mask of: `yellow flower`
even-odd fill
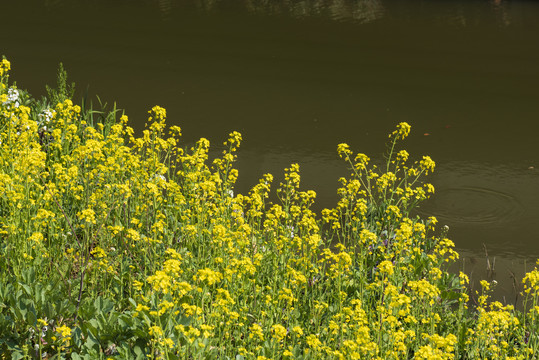
[[[92,224],[96,224],[95,212],[91,209],[86,209],[81,212],[78,213],[78,215],[79,219],[88,223]]]
[[[352,153],[353,152],[349,149],[349,145],[345,144],[346,143],[342,143],[338,145],[337,150],[338,153],[341,158],[345,158],[351,155]]]
[[[170,348],[168,349],[172,349],[174,347],[174,343],[172,339],[168,338],[163,338],[165,339],[161,339],[160,342],[161,345]]]
[[[222,280],[222,275],[220,272],[214,271],[208,268],[204,268],[206,269],[201,269],[197,271],[198,279],[200,281],[205,281],[210,286]]]
[[[311,334],[306,337],[306,342],[309,347],[316,351],[319,351],[321,348],[322,344],[318,337],[319,336],[313,335],[315,334]]]
[[[394,267],[391,261],[385,260],[378,265],[380,272],[380,273],[385,274],[388,276],[391,276],[394,272]]]
[[[409,154],[406,150],[402,150],[398,152],[397,157],[397,161],[402,162],[400,163],[405,163],[408,159],[409,158]]]
[[[527,273],[524,277],[522,281],[524,285],[525,292],[529,294],[532,290],[537,293],[539,290],[539,272],[536,267],[535,269]]]
[[[444,353],[439,349],[434,349],[429,345],[423,345],[425,346],[421,346],[414,356],[414,359],[418,359],[433,360],[444,359]]]
[[[370,160],[368,156],[362,153],[358,153],[355,158],[355,168],[360,171],[362,170],[366,170],[366,168]]]
[[[2,60],[0,63],[0,76],[2,76],[8,72],[11,68],[11,66],[10,62],[6,59],[2,59]]]
[[[163,335],[163,330],[158,326],[151,326],[149,329],[149,335],[153,336],[156,338],[162,337]]]
[[[292,330],[297,336],[301,336],[303,335],[303,331],[301,327],[299,326],[294,326],[292,329]]]
[[[172,278],[169,276],[163,271],[157,270],[154,275],[152,275],[147,278],[147,282],[152,285],[154,290],[158,291],[162,291],[164,294],[168,294],[170,291],[171,284]]]
[[[281,341],[282,340],[286,337],[287,333],[287,331],[285,327],[279,324],[277,324],[270,327],[272,328],[273,336],[277,341]]]
[[[28,240],[31,241],[35,242],[36,244],[40,244],[43,240],[44,238],[42,233],[36,232],[37,233],[33,233]]]
[[[64,325],[56,327],[55,331],[60,334],[60,335],[64,341],[68,341],[70,340],[71,330],[72,329],[67,326]]]
[[[93,249],[92,248],[91,254],[96,258],[102,258],[107,257],[107,255],[105,251],[101,247],[97,246]]]
[[[139,281],[135,280],[133,282],[133,286],[135,289],[140,291],[142,289],[143,283]]]
[[[208,337],[212,336],[212,332],[211,331],[216,327],[211,325],[202,324],[201,326],[200,324],[200,329],[201,329],[205,338],[210,338]]]
[[[428,174],[429,170],[431,172],[433,171],[435,166],[435,162],[428,156],[423,156],[423,158],[420,162],[420,166],[422,170],[423,170]]]
[[[390,137],[395,136],[395,139],[405,139],[409,134],[411,127],[408,123],[404,122],[402,122],[397,125],[397,129],[390,135]]]
[[[260,325],[256,323],[253,323],[250,328],[251,333],[249,335],[249,339],[257,338],[258,340],[263,341],[264,341],[264,337],[262,329]]]

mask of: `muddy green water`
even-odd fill
[[[429,154],[438,164],[432,179],[437,194],[421,208],[421,214],[437,216],[442,224],[447,224],[464,261],[460,264],[477,279],[486,276],[485,246],[495,267],[501,293],[509,298],[513,296],[511,274],[521,277],[539,255],[539,23],[539,2],[527,1],[297,0],[55,0],[41,1],[19,0],[1,3],[0,51],[13,62],[13,76],[19,87],[44,95],[44,84],[54,84],[57,65],[61,60],[81,91],[86,88],[127,111],[134,127],[141,130],[148,110],[156,103],[168,109],[169,123],[182,126],[186,144],[204,136],[218,146],[233,129],[241,132],[245,140],[239,155],[240,179],[237,190],[244,193],[266,171],[279,177],[283,168],[294,162],[301,163],[303,186],[317,190],[319,207],[333,206],[338,177],[346,173],[346,168],[335,153],[339,142],[348,142],[354,150],[369,154],[375,161],[381,157],[387,135],[399,121],[410,122],[413,134],[404,145],[414,156]]]

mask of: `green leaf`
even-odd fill
[[[29,285],[21,283],[18,284],[25,290],[25,292],[29,295],[33,294],[32,293],[32,291]]]
[[[90,350],[99,351],[100,347],[100,344],[96,337],[90,332],[89,332],[85,343],[84,346]]]
[[[78,348],[80,348],[82,345],[82,330],[78,327],[77,327],[73,329],[72,334],[72,338],[74,345]]]
[[[120,326],[130,328],[133,324],[133,319],[132,317],[125,314],[122,314],[118,319],[118,323]]]
[[[10,343],[7,343],[8,350],[10,351],[12,360],[17,360],[24,359],[24,353],[22,349],[22,348],[17,345],[13,345],[12,342],[8,342]]]
[[[30,303],[28,307],[27,319],[27,323],[32,327],[36,325],[37,321],[37,317],[35,307]]]
[[[17,351],[11,352],[11,359],[13,360],[17,360],[24,359],[24,354],[21,349],[21,351]]]
[[[90,325],[92,330],[94,330],[93,333],[95,334],[99,333],[99,330],[102,330],[102,327],[100,322],[95,319],[91,319],[88,321],[88,325]]]
[[[144,359],[145,357],[144,351],[142,349],[139,345],[135,345],[133,349],[134,352],[137,357],[136,358],[137,360],[140,359]]]

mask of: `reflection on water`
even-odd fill
[[[477,7],[477,4],[470,5],[462,2],[451,2],[441,5],[437,0],[435,5],[429,5],[427,1],[421,1],[414,5],[407,2],[403,5],[397,5],[401,0],[258,0],[176,0],[153,0],[158,4],[159,10],[166,17],[171,14],[175,6],[184,6],[190,2],[198,9],[209,12],[218,11],[224,8],[244,9],[253,14],[266,15],[287,15],[297,18],[316,17],[341,21],[350,21],[360,23],[368,23],[382,18],[386,16],[394,16],[396,12],[402,11],[402,6],[410,8],[415,12],[425,12],[424,8],[435,7],[445,9],[442,13],[434,16],[435,22],[451,24],[460,27],[474,26],[482,19],[492,16],[500,27],[512,25],[514,15],[511,8],[519,6],[512,5],[510,1],[504,0],[490,0],[478,11],[470,11],[470,7]]]
[[[419,15],[428,15],[434,22],[451,24],[460,27],[475,26],[482,21],[495,19],[499,26],[504,27],[520,21],[526,17],[522,12],[518,3],[506,0],[492,0],[470,4],[465,1],[418,1],[414,2],[398,0],[152,0],[164,19],[168,19],[176,11],[181,11],[186,8],[193,7],[204,12],[216,12],[224,10],[246,11],[252,14],[265,15],[284,15],[296,18],[305,18],[312,17],[359,23],[369,23],[387,17],[400,17],[407,12],[411,18],[415,18]],[[44,5],[49,8],[55,8],[78,2],[74,0],[45,0]],[[108,1],[113,4],[119,2],[119,0],[114,1]],[[431,9],[443,10],[435,13]],[[101,1],[94,0],[95,4]]]
[[[173,8],[173,0],[156,0],[159,10],[163,16],[164,19],[168,18]]]
[[[499,23],[504,26],[508,26],[511,25],[512,21],[508,1],[500,0],[491,0],[492,7],[493,9],[497,14],[499,19]]]
[[[345,21],[370,22],[378,19],[382,17],[384,13],[384,9],[381,0],[332,0],[274,1],[266,1],[246,0],[245,5],[248,10],[253,13],[266,14],[286,14],[297,18],[310,17],[322,17],[340,21]]]
[[[315,17],[321,17],[341,21],[349,20],[360,22],[369,22],[383,17],[384,9],[381,0],[272,0],[246,0],[242,1],[224,0],[189,0],[185,1],[155,0],[158,4],[160,11],[168,16],[173,10],[174,6],[186,6],[190,3],[198,9],[205,11],[210,12],[232,7],[236,10],[245,10],[253,14],[266,15],[288,15],[296,18]]]

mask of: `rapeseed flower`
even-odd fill
[[[0,76],[3,76],[8,73],[11,69],[11,63],[6,59],[4,57],[0,63]]]
[[[0,206],[0,233],[5,243],[0,256],[17,279],[13,286],[26,285],[26,269],[34,269],[37,285],[49,276],[59,283],[84,283],[80,312],[111,301],[110,315],[120,339],[124,331],[145,335],[148,345],[143,352],[169,356],[266,358],[285,357],[357,359],[454,358],[458,348],[459,356],[474,358],[514,358],[531,356],[534,338],[525,334],[536,324],[539,276],[532,270],[523,280],[527,302],[525,315],[490,300],[486,282],[473,317],[467,310],[469,279],[462,273],[458,279],[447,273],[447,265],[458,258],[453,242],[436,232],[436,220],[409,216],[418,204],[434,192],[434,186],[422,182],[422,176],[433,171],[435,164],[427,155],[414,164],[408,151],[397,148],[397,141],[408,137],[411,126],[402,122],[391,135],[385,166],[372,166],[368,155],[353,152],[347,144],[338,145],[338,155],[350,164],[350,176],[339,179],[338,202],[333,208],[322,210],[320,218],[311,208],[317,199],[314,190],[300,190],[301,177],[298,163],[287,167],[275,201],[270,195],[273,176],[265,174],[246,196],[233,188],[239,173],[234,167],[242,137],[238,132],[230,133],[220,156],[208,165],[210,141],[203,138],[190,148],[181,148],[181,127],[166,128],[166,110],[158,106],[151,108],[146,128],[137,138],[125,115],[111,122],[85,111],[68,99],[57,104],[33,104],[26,92],[8,84],[9,61],[0,62]],[[54,344],[67,356],[84,350],[68,339],[80,335],[79,322],[57,318],[37,321],[29,327],[63,324],[52,331],[61,339]],[[132,349],[120,340],[113,347],[132,355]],[[60,259],[57,269],[46,257]],[[13,324],[21,332],[24,321]],[[456,307],[448,299],[459,299]],[[94,302],[93,294],[104,300]]]
[[[60,336],[62,341],[62,342],[67,343],[71,340],[71,337],[72,329],[65,325],[61,325],[63,326],[57,326],[55,330]]]
[[[279,342],[283,340],[287,335],[287,331],[285,327],[280,324],[276,324],[271,327],[273,336],[274,339]]]
[[[395,139],[399,139],[402,140],[406,138],[409,135],[411,127],[408,123],[404,122],[402,122],[397,125],[397,129],[390,135],[390,138],[395,136]]]
[[[393,275],[394,271],[394,267],[391,261],[385,260],[378,265],[378,266],[380,273],[385,275],[389,276]]]

